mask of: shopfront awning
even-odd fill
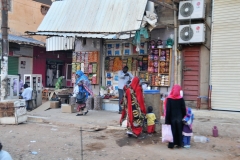
[[[140,28],[145,10],[148,0],[64,0],[62,1],[57,1],[53,2],[47,14],[40,25],[37,30],[39,34],[39,32],[55,32],[87,34],[101,34],[105,33],[114,34],[123,32],[134,31],[138,30]]]
[[[25,32],[29,35],[39,35],[44,36],[65,37],[83,38],[98,38],[102,39],[100,38],[107,39],[127,39],[133,37],[134,37],[135,33],[135,31],[132,32],[128,34],[89,34],[85,33],[81,34],[75,33],[69,33],[53,32]]]
[[[14,43],[20,44],[21,46],[21,44],[26,45],[39,46],[43,46],[41,47],[45,46],[45,43],[32,38],[20,36],[15,35],[11,34],[9,34],[8,37],[8,41]],[[0,32],[0,39],[2,39],[2,35]]]

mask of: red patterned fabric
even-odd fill
[[[131,89],[135,92],[136,98],[138,102],[140,109],[142,113],[146,114],[146,110],[144,102],[142,89],[139,83],[140,82],[138,77],[134,77],[130,85],[130,87],[124,86],[125,96],[125,97],[127,101],[127,111],[126,113],[126,109],[123,109],[121,118],[120,123],[122,122],[122,118],[123,120],[125,116],[126,118],[126,114],[128,114],[128,122],[127,127],[130,127],[133,133],[137,136],[139,136],[140,135],[142,131],[142,127],[135,127],[133,124],[134,117],[133,116],[132,102],[132,98]]]

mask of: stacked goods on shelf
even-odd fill
[[[163,49],[161,45],[162,43],[159,39],[158,44],[154,43],[156,42],[152,40],[150,43],[150,49],[151,51],[148,57],[148,72],[150,75],[151,81],[150,79],[150,84],[153,86],[169,86],[170,84],[170,75],[171,57],[171,49]],[[157,45],[158,47],[158,48],[156,47]]]
[[[148,73],[146,72],[142,72],[138,74],[140,75],[139,76],[140,80],[145,81],[149,81]]]
[[[160,72],[161,74],[168,73],[169,73],[169,67],[170,55],[170,51],[168,50],[161,50],[160,59]]]
[[[154,86],[160,86],[161,82],[161,76],[159,76],[155,74],[154,74],[152,75],[151,76],[151,85]]]
[[[142,67],[142,71],[147,71],[148,69],[148,56],[143,56]]]
[[[110,66],[110,59],[111,58],[107,57],[105,59],[105,70],[107,71],[111,71],[109,70]]]

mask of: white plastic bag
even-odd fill
[[[173,142],[173,137],[171,127],[171,125],[169,125],[163,124],[162,127],[162,142],[164,143]]]

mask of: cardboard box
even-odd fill
[[[122,55],[122,45],[120,44],[115,44],[114,49],[114,55]]]
[[[59,101],[51,101],[50,104],[50,108],[54,109],[55,108],[59,108]]]
[[[76,105],[63,104],[62,103],[61,108],[62,113],[74,113],[74,106]]]
[[[109,56],[113,55],[114,47],[113,49],[113,44],[107,44],[107,56]]]
[[[124,55],[132,55],[133,49],[133,48],[132,44],[128,43],[125,43],[124,46]]]

